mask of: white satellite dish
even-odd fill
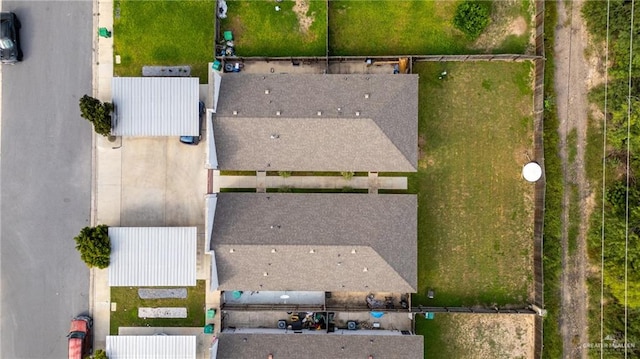
[[[538,163],[534,162],[529,162],[523,167],[522,174],[525,180],[532,183],[538,181],[542,176],[542,169],[540,165]]]

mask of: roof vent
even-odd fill
[[[337,265],[340,266],[342,265],[342,262],[337,262]]]
[[[279,134],[271,134],[270,137],[272,139],[277,139],[279,138]]]
[[[237,109],[236,111],[235,109],[233,112],[233,115],[237,115],[238,113]]]
[[[356,254],[357,253],[356,249],[352,249],[351,252],[351,254]]]
[[[270,92],[269,88],[268,90],[267,88],[264,92],[265,94],[269,94]]]
[[[279,116],[281,115],[281,111],[276,111],[276,115]]]
[[[370,95],[369,93],[365,93],[364,96],[365,99],[367,99],[371,96]]]
[[[264,277],[268,276],[268,273],[267,272],[263,272],[263,276],[266,276]]]
[[[310,249],[309,252],[311,254],[315,253],[315,250],[314,249]]]
[[[271,248],[271,253],[276,253],[277,251],[274,247],[272,250]]]
[[[234,253],[235,251],[232,247],[229,251],[229,253]]]
[[[317,115],[320,116],[322,115],[322,111],[317,111]]]
[[[368,272],[368,268],[366,267],[364,267],[363,270],[363,272]]]
[[[360,116],[360,111],[356,111],[355,114],[356,117]]]

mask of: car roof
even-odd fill
[[[71,327],[70,332],[79,331],[87,331],[88,329],[88,324],[86,320],[80,319],[73,319],[71,323]]]

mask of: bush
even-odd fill
[[[105,351],[101,349],[98,349],[93,355],[93,359],[108,359],[108,357]]]
[[[474,40],[483,32],[490,22],[491,3],[487,1],[465,1],[458,5],[453,21],[454,26],[466,34],[469,39]]]
[[[87,95],[84,95],[79,102],[81,112],[81,116],[93,124],[95,132],[106,137],[111,135],[111,113],[114,109],[113,104],[107,102],[103,103],[99,100]]]
[[[76,248],[81,254],[81,259],[90,267],[96,267],[102,269],[107,268],[110,263],[110,239],[108,235],[108,226],[104,225],[100,225],[96,227],[86,227],[82,229],[79,235],[74,238],[76,242]]]
[[[349,171],[347,172],[341,172],[342,177],[346,180],[351,180],[353,178],[354,174],[354,172]]]
[[[279,171],[278,173],[280,177],[286,178],[290,177],[292,174],[292,172],[290,171]]]

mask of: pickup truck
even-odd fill
[[[92,352],[92,327],[93,321],[91,317],[85,315],[81,315],[74,318],[71,322],[71,326],[69,334],[67,335],[68,339],[68,345],[69,359],[83,359]]]

